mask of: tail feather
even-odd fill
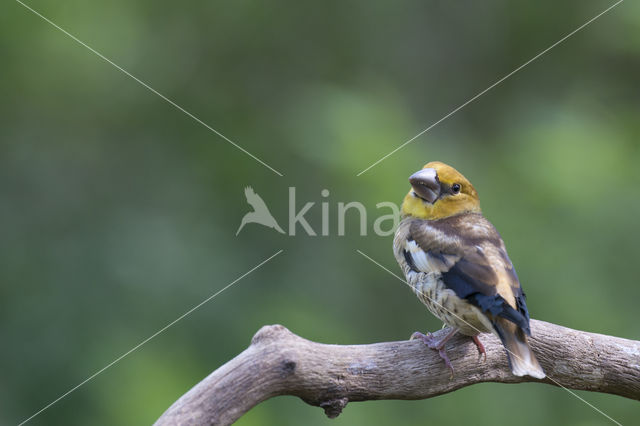
[[[529,345],[525,334],[522,329],[510,321],[499,318],[494,322],[494,326],[503,344],[506,348],[510,367],[514,375],[519,376],[529,375],[535,378],[541,379],[545,377],[545,373],[534,355]]]

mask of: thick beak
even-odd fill
[[[425,168],[415,173],[409,177],[409,181],[411,184],[415,194],[424,200],[432,204],[439,198],[441,189],[436,170],[432,168]]]

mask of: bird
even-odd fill
[[[285,233],[272,215],[263,199],[255,192],[251,186],[247,186],[244,190],[247,203],[253,207],[254,211],[245,214],[242,219],[239,227],[236,233],[236,237],[243,227],[249,223],[257,223],[274,229],[280,233],[284,234]]]
[[[447,341],[457,333],[472,337],[480,357],[487,352],[477,336],[481,333],[490,332],[498,336],[506,350],[511,372],[517,376],[528,375],[541,380],[545,375],[526,338],[531,335],[530,318],[522,288],[501,236],[493,225],[483,216],[477,191],[467,178],[451,166],[434,160],[409,177],[411,188],[404,198],[401,209],[401,220],[394,237],[393,245],[394,255],[405,275],[407,282],[422,303],[449,328],[443,337],[437,338],[431,333],[414,332],[410,339],[420,339],[427,347],[437,350],[453,376],[454,369],[444,349]]]

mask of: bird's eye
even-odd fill
[[[454,183],[452,186],[452,190],[454,194],[458,194],[459,193],[461,189],[461,185],[457,183]]]

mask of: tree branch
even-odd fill
[[[640,342],[609,336],[579,331],[531,319],[532,335],[530,342],[533,350],[550,379],[539,380],[529,377],[518,377],[511,374],[504,349],[497,338],[488,334],[481,335],[487,354],[487,361],[479,360],[476,348],[468,337],[457,336],[448,343],[448,353],[456,372],[453,378],[436,351],[428,349],[420,340],[344,346],[316,343],[299,337],[281,325],[264,326],[256,333],[247,349],[212,373],[175,402],[157,421],[155,425],[194,424],[229,425],[258,403],[277,395],[295,395],[312,405],[322,407],[329,417],[337,417],[348,402],[387,399],[411,400],[429,398],[480,382],[520,383],[525,382],[541,382],[573,389],[603,392],[640,400]]]

